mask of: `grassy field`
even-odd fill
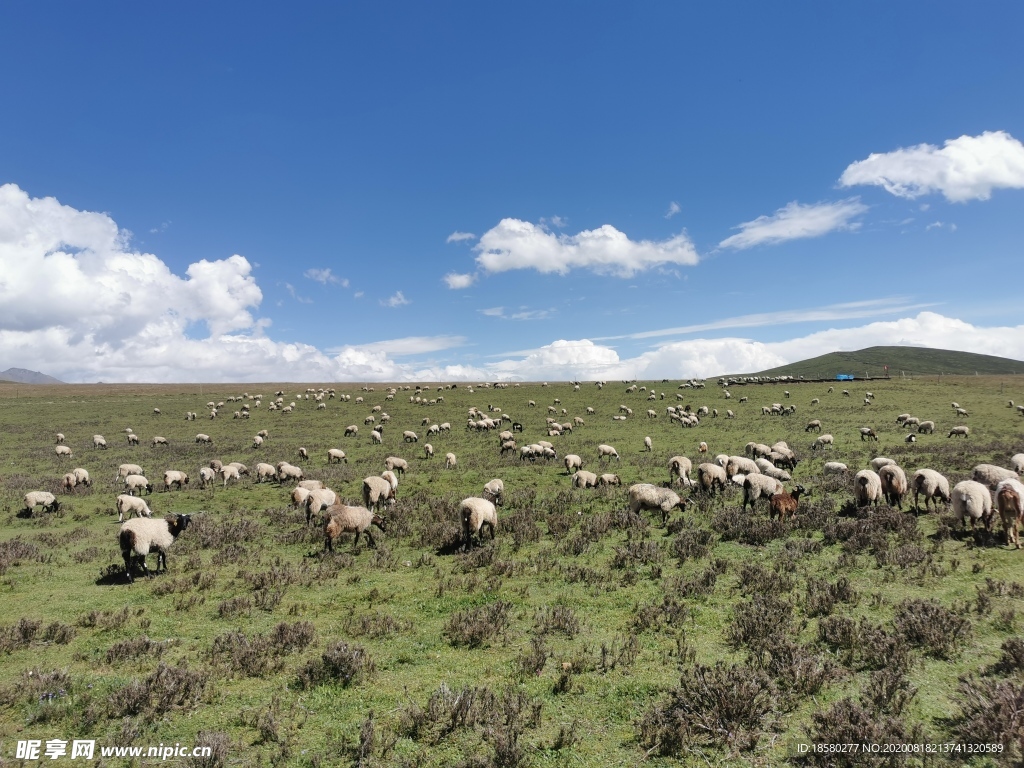
[[[889,375],[893,377],[939,375],[1011,375],[1024,373],[1024,362],[995,356],[948,350],[926,348],[877,346],[849,352],[835,352],[761,372],[755,375],[773,377],[785,375],[808,378],[832,378],[839,374],[851,374],[857,377],[886,377],[885,366],[889,366]]]
[[[108,745],[209,744],[213,758],[177,762],[190,765],[545,766],[871,764],[864,756],[797,755],[800,742],[1002,742],[1002,756],[934,756],[926,763],[996,765],[1021,758],[1024,724],[998,703],[1024,702],[1024,554],[1004,547],[1001,536],[964,533],[948,514],[853,508],[850,477],[821,475],[824,460],[843,460],[854,472],[882,454],[908,470],[932,467],[958,483],[982,462],[1004,465],[1024,448],[1024,420],[1007,402],[1024,403],[1024,377],[941,377],[871,381],[875,402],[865,408],[860,381],[846,398],[820,384],[754,385],[696,390],[647,381],[648,391],[626,393],[626,384],[552,384],[423,392],[439,404],[411,404],[409,390],[386,402],[386,385],[335,387],[353,398],[318,411],[302,385],[0,385],[0,764],[13,764],[18,739],[89,738]],[[746,442],[787,440],[801,459],[793,478],[811,491],[794,523],[769,522],[765,507],[743,514],[739,488],[711,499],[697,496],[664,527],[659,517],[626,513],[626,489],[632,482],[666,483],[668,458],[681,453],[697,463],[700,440],[715,454],[742,454]],[[269,483],[198,489],[198,468],[210,460],[297,463],[299,446],[307,448],[306,477],[323,480],[347,502],[358,502],[362,477],[380,473],[389,454],[411,462],[375,547],[346,541],[325,556],[322,531],[288,506],[290,487]],[[169,573],[127,584],[117,543],[114,476],[123,462],[139,463],[158,489],[146,498],[156,515],[191,512],[194,521],[169,551]],[[463,554],[455,508],[495,476],[507,487],[496,540]],[[498,407],[526,427],[519,444],[550,439],[559,460],[532,463],[499,454],[497,433],[466,431],[467,410]],[[560,459],[578,453],[589,470],[618,472],[623,488],[573,489]],[[908,445],[894,418],[903,411],[937,422],[936,432]],[[206,405],[247,393],[265,395],[249,420],[231,418],[242,402],[226,402],[216,420],[205,419]],[[665,406],[688,404],[721,412],[686,430],[668,419]],[[63,503],[57,514],[19,512],[28,490],[51,490]],[[809,451],[808,419],[820,419],[836,445],[827,457]],[[60,495],[58,481],[73,466],[89,469],[94,486]],[[378,404],[391,417],[381,445],[372,445],[364,420]],[[586,420],[569,435],[547,438],[544,419],[557,399],[558,421]],[[452,423],[452,432],[431,438],[437,457],[424,459],[424,420]],[[161,491],[164,470],[185,470],[193,481],[184,491]],[[614,444],[622,460],[598,470],[597,444]],[[266,409],[279,387],[297,407],[287,414]],[[75,457],[63,461],[54,454],[54,434],[64,432]],[[761,405],[795,404],[795,416],[761,416]],[[326,465],[331,446],[345,450],[349,463]],[[972,427],[969,439],[946,438],[960,422]],[[920,755],[897,755],[891,764],[925,764]],[[861,442],[860,426],[873,426],[880,441]],[[261,428],[270,434],[261,450],[250,446]],[[93,434],[105,435],[109,450],[92,449]],[[458,469],[443,469],[448,450],[458,455]],[[633,409],[626,421],[612,421],[621,404]],[[213,447],[193,442],[199,431],[213,436]],[[141,446],[129,447],[125,427],[140,435]],[[417,444],[402,442],[407,428],[421,434]],[[154,435],[167,437],[169,447],[151,447]],[[971,413],[955,419],[953,400]],[[103,765],[139,764],[107,757]]]

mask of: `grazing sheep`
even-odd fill
[[[904,470],[894,463],[885,465],[878,470],[883,495],[887,504],[901,510],[902,500],[908,489],[907,479]]]
[[[499,506],[502,504],[504,493],[504,485],[502,479],[494,478],[486,483],[483,488],[484,497],[489,499]]]
[[[399,483],[398,477],[391,471],[386,470],[381,473],[381,477],[388,481],[392,488],[395,493],[395,497],[397,500],[397,490]]]
[[[877,473],[871,470],[861,470],[854,476],[854,492],[856,501],[858,507],[863,507],[869,504],[877,505],[882,498],[882,494],[881,481]]]
[[[836,474],[848,471],[847,465],[841,462],[832,461],[830,462],[826,462],[823,466],[823,472],[826,474]]]
[[[766,475],[754,473],[745,475],[743,482],[744,495],[742,508],[744,512],[748,503],[753,513],[756,501],[761,498],[768,498],[774,494],[782,493],[784,489],[780,481]]]
[[[901,426],[909,419],[911,418],[911,414],[907,413],[902,413],[896,417],[896,423]]]
[[[299,459],[302,461],[308,461],[309,457],[307,449],[303,447],[299,447],[298,450]]]
[[[820,420],[816,419],[808,422],[805,428],[805,432],[816,431],[820,434],[822,427]]]
[[[129,582],[133,581],[131,562],[134,556],[140,559],[144,574],[148,576],[149,572],[146,566],[146,557],[152,551],[157,551],[157,574],[162,567],[167,571],[166,552],[181,533],[185,531],[191,520],[191,516],[179,514],[162,519],[154,519],[138,518],[124,522],[120,529],[118,536],[121,551],[125,564],[125,571]]]
[[[76,478],[78,485],[84,485],[91,488],[91,479],[88,471],[83,468],[74,468],[72,471]]]
[[[358,434],[358,425],[350,425],[345,428],[344,433],[345,438],[349,436],[354,436]]]
[[[991,527],[993,515],[992,498],[988,487],[981,483],[973,480],[964,480],[954,486],[951,495],[951,505],[953,514],[963,523],[966,518],[970,518],[972,531],[974,530],[977,520],[981,521],[987,531],[991,531]]]
[[[834,437],[830,434],[822,434],[810,446],[812,450],[823,449],[827,447],[832,447],[834,443]]]
[[[1010,461],[1010,465],[1013,470],[1019,473],[1024,473],[1024,453],[1019,453],[1011,457]]]
[[[870,461],[870,466],[876,473],[884,466],[897,463],[891,458],[879,456]]]
[[[730,477],[736,474],[760,474],[760,470],[754,460],[744,456],[730,456],[725,466],[726,474]]]
[[[968,426],[963,425],[959,425],[952,428],[949,433],[947,437],[949,438],[955,435],[958,436],[962,436],[966,438],[969,436],[970,430]]]
[[[93,445],[94,449],[99,448],[106,450],[108,446],[105,438],[101,435],[93,435]]]
[[[406,442],[418,442],[418,436],[415,432],[410,430],[403,431],[403,440]]]
[[[387,470],[395,472],[400,475],[404,475],[408,468],[408,462],[403,459],[396,457],[390,456],[385,459],[384,465]]]
[[[71,448],[65,445],[57,445],[55,448],[55,453],[58,457],[62,458],[64,457],[68,458],[72,458],[72,452]]]
[[[24,511],[33,516],[35,506],[42,506],[44,512],[55,512],[59,510],[60,506],[59,502],[52,493],[44,491],[32,491],[25,494],[24,499]]]
[[[56,433],[56,444],[59,445],[64,443],[66,438],[65,439],[65,435],[62,433]]]
[[[208,434],[200,433],[195,436],[195,442],[198,443],[213,444],[213,440]]]
[[[345,452],[336,448],[328,449],[327,456],[327,464],[336,463],[347,463],[347,458]]]
[[[817,405],[821,402],[819,398],[813,398],[810,402],[811,405]]]
[[[989,464],[979,464],[974,469],[972,475],[972,479],[987,486],[990,491],[994,491],[996,487],[1001,481],[1009,479],[1020,479],[1016,471]]]
[[[485,526],[489,529],[492,541],[494,539],[497,523],[496,507],[493,502],[485,498],[471,497],[462,500],[459,506],[459,515],[462,526],[464,548],[467,552],[471,548],[473,536],[476,536],[478,541],[482,541],[482,530]]]
[[[272,479],[277,476],[277,469],[272,465],[262,462],[255,465],[256,479],[256,483],[264,482],[265,480]]]
[[[126,512],[129,518],[134,514],[137,517],[143,517],[148,518],[152,517],[152,512],[145,501],[140,498],[125,494],[121,494],[117,496],[115,505],[119,515],[118,522],[124,522]]]
[[[359,507],[336,504],[326,508],[324,529],[325,537],[325,550],[333,552],[333,541],[345,533],[354,533],[353,546],[357,546],[360,534],[364,534],[370,546],[375,547],[375,542],[370,531],[371,525],[376,525],[382,532],[386,532],[386,523],[383,517],[363,507]]]
[[[955,415],[960,416],[968,417],[969,415],[968,411],[966,409],[962,408],[958,408],[956,409],[955,410]]]
[[[705,455],[708,451],[708,447],[707,442],[701,441],[698,446],[698,452]]]
[[[792,478],[789,472],[775,466],[769,459],[759,458],[754,461],[760,472],[760,473],[776,479],[782,482],[789,482]]]
[[[323,510],[338,503],[336,492],[326,488],[310,491],[305,500],[306,516],[306,524],[309,525],[314,515],[318,514]]]
[[[433,458],[434,454],[434,450],[432,445],[430,443],[426,443],[423,447],[424,447],[424,458],[429,459]]]
[[[240,479],[240,472],[237,467],[230,465],[224,465],[220,471],[220,473],[223,479],[223,484],[226,488],[229,479],[233,480],[237,483]]]
[[[689,474],[692,469],[692,462],[687,456],[675,456],[669,459],[668,467],[670,475],[669,479],[670,485],[677,479],[686,487],[690,487],[692,485]]]
[[[282,483],[286,480],[297,482],[303,480],[304,476],[303,470],[297,466],[291,465],[285,462],[281,462],[277,467],[278,482]]]
[[[208,462],[208,466],[213,469],[215,473],[219,473],[224,465],[220,460],[214,459]],[[284,462],[280,463],[283,464]]]
[[[642,483],[631,485],[628,491],[629,507],[630,512],[637,513],[641,510],[660,510],[663,525],[667,523],[668,517],[673,509],[678,508],[684,510],[687,502],[671,489],[658,487],[652,484]]]
[[[904,439],[904,443],[915,443],[917,439],[916,435],[913,433],[909,433]]]
[[[609,458],[614,457],[618,462],[620,459],[619,455],[614,447],[606,444],[599,444],[598,449],[599,461],[604,458]]]
[[[295,508],[305,507],[306,500],[313,491],[314,490],[300,486],[296,486],[290,493],[291,505]]]
[[[610,473],[606,473],[598,476],[598,485],[603,486],[621,486],[621,480],[618,475]]]
[[[382,431],[374,430],[370,432],[371,444],[379,445],[382,444],[383,439],[382,436]]]
[[[725,489],[728,478],[725,468],[717,464],[707,463],[703,463],[698,466],[697,473],[698,482],[702,491],[714,495],[716,487],[721,490]]]
[[[736,418],[734,413],[731,409],[727,409],[726,412],[726,418],[728,419],[732,419]]]
[[[575,454],[568,454],[564,456],[563,462],[566,469],[566,475],[570,474],[582,468],[583,464],[583,461],[581,457]]]
[[[801,495],[806,493],[806,489],[800,485],[796,485],[792,492],[782,492],[773,494],[769,496],[769,519],[777,517],[780,521],[784,521],[790,516],[795,518],[798,507],[798,500]]]
[[[161,436],[155,436],[152,441],[152,445],[154,448],[159,445],[169,446],[169,442],[165,437]]]
[[[878,438],[876,434],[872,428],[868,427],[861,427],[859,430],[861,439],[862,441],[872,439],[877,442]]]
[[[572,486],[578,488],[596,487],[598,478],[596,474],[585,470],[579,470],[573,475],[572,482]]]
[[[365,508],[380,509],[393,503],[395,499],[395,490],[387,479],[375,475],[364,478],[362,485],[362,496]]]
[[[644,441],[645,451],[650,452],[652,449],[652,440],[650,436],[645,436]]]
[[[143,490],[151,494],[154,486],[142,475],[130,474],[125,479],[124,484],[130,495],[136,495],[136,490],[140,496]]]
[[[216,473],[212,468],[206,467],[200,467],[199,472],[200,488],[203,489],[207,488],[210,483],[215,479]],[[276,476],[276,471],[271,466],[271,469]],[[265,467],[270,465],[261,465]]]
[[[164,474],[165,491],[169,491],[174,485],[177,485],[178,489],[182,490],[184,485],[189,484],[189,476],[183,472],[175,470],[167,470]]]
[[[946,503],[950,503],[950,492],[948,479],[936,471],[927,468],[916,470],[911,479],[911,485],[914,495],[914,509],[920,509],[918,499],[920,494],[924,496],[926,512],[928,507],[929,501],[933,501],[933,507],[937,507],[937,500],[941,500]]]
[[[1021,548],[1018,532],[1019,526],[1024,518],[1024,486],[1019,481],[1012,479],[1007,479],[1000,482],[996,489],[995,502],[1001,518],[1008,546],[1012,545],[1017,549]]]
[[[448,470],[453,469],[457,467],[457,458],[455,454],[451,452],[447,452],[445,458],[445,469]]]
[[[253,439],[252,448],[257,449],[261,448],[264,442],[264,438],[256,434]]]
[[[139,439],[138,435],[132,433],[127,435],[127,444],[130,446],[137,446],[139,443]]]

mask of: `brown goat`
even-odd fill
[[[773,494],[769,498],[770,509],[769,510],[769,517],[773,518],[777,516],[783,522],[790,514],[795,518],[798,506],[798,500],[801,494],[805,494],[806,490],[802,485],[796,485],[792,492],[785,492]]]

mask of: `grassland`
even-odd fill
[[[719,389],[690,390],[648,381],[655,402],[621,384],[448,390],[423,393],[443,403],[414,405],[405,391],[385,402],[385,387],[339,386],[353,401],[329,400],[325,412],[298,396],[304,385],[0,386],[0,761],[12,761],[16,739],[93,738],[105,744],[208,743],[219,747],[214,759],[196,765],[564,766],[777,765],[796,758],[800,741],[938,742],[999,739],[1019,761],[1023,725],[987,703],[1022,700],[1022,553],[1005,548],[1000,537],[963,533],[945,513],[853,509],[849,479],[820,474],[826,458],[862,469],[873,456],[889,455],[909,471],[932,466],[957,483],[982,461],[1003,465],[1024,447],[1024,421],[1006,401],[1024,402],[1024,377],[945,377],[871,382],[875,403],[864,408],[859,384],[848,399],[820,384],[739,386],[727,402]],[[666,482],[668,457],[684,453],[697,463],[700,440],[715,453],[742,453],[745,442],[787,440],[801,459],[794,478],[812,491],[795,523],[769,522],[764,508],[743,514],[737,488],[716,499],[697,498],[663,528],[659,518],[626,514],[626,487],[633,482]],[[197,489],[198,467],[210,461],[296,461],[300,445],[310,451],[305,470],[354,503],[364,476],[379,473],[388,454],[412,464],[375,548],[347,543],[324,556],[322,534],[287,504],[289,488],[267,483]],[[156,514],[192,513],[195,521],[169,552],[169,573],[127,584],[116,541],[115,473],[122,462],[140,463],[159,488],[164,469],[187,470],[194,481],[187,489],[146,497]],[[496,540],[463,554],[454,509],[492,477],[503,477],[507,490]],[[534,464],[499,455],[497,433],[465,431],[467,409],[497,406],[525,425],[519,444],[550,438],[560,461]],[[623,488],[572,489],[560,457],[577,452],[594,471],[599,442],[618,447]],[[19,512],[26,490],[57,490],[60,476],[76,465],[89,469],[95,485],[62,497],[61,512],[30,517]],[[246,392],[266,395],[249,420],[231,418],[240,403],[226,403],[217,419],[186,422],[183,414]],[[453,424],[452,433],[433,438],[437,459],[400,437],[426,419]],[[667,404],[716,407],[721,415],[684,430],[664,416]],[[894,417],[903,411],[938,422],[937,432],[907,445]],[[827,457],[812,454],[804,425],[814,417],[836,436],[836,449]],[[557,398],[560,422],[580,415],[587,423],[565,437],[546,438],[543,419]],[[392,417],[381,446],[371,445],[363,420],[377,404]],[[760,406],[783,401],[788,386],[796,415],[763,418]],[[278,387],[298,406],[290,415],[265,408]],[[63,463],[53,453],[54,433],[64,432],[75,457]],[[964,421],[973,430],[968,440],[947,439],[948,428]],[[330,447],[345,449],[349,463],[326,465]],[[271,435],[260,451],[251,449],[252,436],[263,428]],[[880,442],[861,442],[858,427],[874,426]],[[447,450],[458,454],[458,470],[442,469]],[[626,422],[611,421],[621,404],[634,410]],[[953,419],[953,400],[970,410],[968,419]],[[928,763],[966,764],[963,752]],[[91,449],[95,433],[106,435],[109,450]],[[198,431],[214,437],[213,448],[194,444]],[[126,427],[140,435],[141,446],[127,446]],[[1002,765],[996,758],[974,757],[972,765]],[[150,447],[154,435],[168,437],[168,448]],[[833,755],[803,762],[844,764]],[[348,424],[359,424],[357,437],[342,437]]]
[[[784,375],[808,378],[833,378],[838,374],[852,374],[858,378],[875,377],[886,377],[885,365],[891,377],[941,375],[1011,375],[1024,373],[1024,362],[995,356],[948,350],[899,346],[877,346],[856,351],[832,353],[757,373],[752,375],[775,377]]]

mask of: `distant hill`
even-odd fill
[[[15,368],[10,368],[5,371],[0,371],[0,380],[25,384],[61,384],[65,383],[58,379],[42,373],[25,369]]]
[[[857,351],[837,352],[748,375],[769,376],[787,375],[808,378],[833,378],[838,374],[851,374],[859,378],[867,376],[883,378],[886,374],[884,366],[888,365],[890,377],[899,377],[904,372],[908,375],[977,375],[1024,374],[1024,362],[1000,357],[965,352],[905,346],[876,346]]]

